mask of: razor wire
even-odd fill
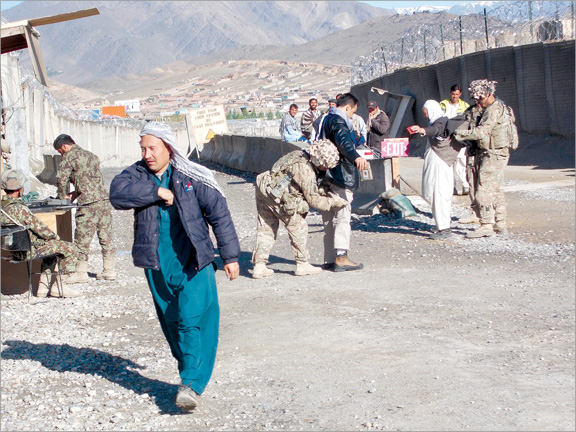
[[[351,86],[363,83],[406,67],[416,67],[436,63],[465,54],[491,48],[520,45],[543,41],[574,39],[575,19],[575,1],[517,1],[504,4],[481,14],[462,15],[441,24],[430,22],[409,30],[409,34],[391,43],[380,46],[370,54],[356,57],[352,63]]]

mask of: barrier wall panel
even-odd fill
[[[245,170],[244,161],[246,153],[246,136],[232,136],[232,143],[233,151],[232,155],[230,159],[230,166],[236,169]]]
[[[514,50],[516,54],[516,75],[522,74],[523,80],[517,80],[517,90],[519,105],[519,110],[521,113],[521,124],[526,132],[533,133],[549,133],[548,107],[546,101],[545,65],[544,62],[543,44],[539,43],[520,47],[515,47]]]
[[[216,135],[214,138],[214,142],[215,148],[214,152],[212,156],[212,161],[217,163],[220,159],[220,154],[222,153],[223,149],[223,139],[222,135]]]
[[[259,165],[259,172],[262,172],[271,169],[273,165],[279,158],[283,156],[282,149],[282,140],[266,137],[264,139],[265,145]]]
[[[245,159],[245,164],[246,168],[249,172],[258,173],[266,170],[260,170],[260,162],[264,153],[265,149],[265,141],[264,137],[246,137],[246,143],[247,153]]]
[[[546,61],[547,92],[550,124],[550,132],[567,136],[574,137],[575,133],[575,85],[574,81],[575,73],[575,52],[574,43],[562,42],[543,45],[544,49]]]
[[[491,73],[490,72],[491,79],[497,82],[496,87],[496,97],[500,99],[507,105],[513,108],[514,112],[518,112],[519,108],[516,77],[516,69],[513,61],[509,61],[514,58],[514,50],[512,46],[498,49],[489,50]],[[521,128],[521,122],[517,120],[517,126]]]
[[[202,150],[200,155],[201,159],[212,161],[212,157],[215,151],[215,138],[212,138],[208,143],[204,144],[204,146]]]
[[[451,59],[442,62],[436,65],[436,74],[440,97],[439,101],[446,99],[450,97],[450,87],[455,84],[457,84],[463,89],[467,87],[467,83],[462,83],[460,77],[460,67],[459,62],[455,59]]]
[[[226,166],[230,166],[230,160],[232,157],[233,153],[232,140],[232,136],[228,135],[222,135],[222,152],[219,153],[218,158],[218,163]]]

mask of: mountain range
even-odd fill
[[[40,42],[50,78],[69,84],[79,84],[109,76],[144,72],[175,61],[191,61],[195,58],[245,46],[287,46],[303,44],[352,27],[376,17],[390,15],[391,11],[352,1],[165,1],[28,1],[3,12],[3,17],[11,22],[95,7],[99,9],[101,15],[39,27],[41,35]]]

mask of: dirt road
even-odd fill
[[[45,300],[28,305],[23,295],[2,302],[2,430],[523,430],[575,430],[574,331],[574,170],[534,170],[529,167],[509,167],[506,181],[511,237],[468,240],[462,237],[469,227],[453,222],[457,236],[445,241],[431,241],[426,236],[433,224],[429,208],[407,221],[388,216],[358,216],[353,222],[352,258],[365,264],[364,271],[297,277],[286,233],[282,230],[270,261],[276,275],[267,279],[251,280],[249,263],[255,234],[254,176],[220,167],[216,177],[225,190],[242,245],[241,277],[231,283],[218,271],[221,316],[220,346],[213,377],[194,415],[180,415],[172,402],[178,382],[176,365],[160,332],[142,271],[132,266],[130,254],[132,222],[131,212],[115,212],[115,234],[119,250],[119,280],[114,283],[95,281],[80,287],[86,296],[79,299]],[[309,214],[311,262],[322,263],[321,219],[318,213]],[[403,159],[400,171],[413,183],[419,186],[421,159]],[[467,197],[454,197],[454,219],[467,214]],[[93,273],[100,269],[101,262],[95,241],[89,263]]]

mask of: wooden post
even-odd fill
[[[400,190],[400,175],[399,158],[397,157],[392,157],[391,160],[391,167],[392,183],[392,187],[396,189]]]

